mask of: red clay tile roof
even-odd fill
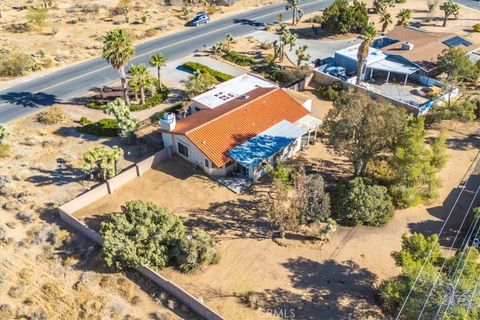
[[[191,116],[177,122],[177,127],[170,133],[184,134],[219,168],[231,159],[226,155],[229,150],[255,136],[283,120],[294,122],[310,113],[304,107],[280,88],[259,88],[248,93],[249,100],[236,99],[212,110],[199,111]]]

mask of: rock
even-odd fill
[[[12,182],[13,181],[12,176],[8,175],[0,175],[0,188],[7,184]]]

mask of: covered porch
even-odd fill
[[[363,77],[367,82],[382,82],[388,84],[391,79],[392,74],[396,75],[396,78],[402,79],[398,82],[405,86],[408,82],[410,76],[416,73],[422,69],[413,63],[401,58],[396,58],[388,55],[385,59],[369,64],[366,68],[365,73]],[[378,79],[375,78],[378,76]]]

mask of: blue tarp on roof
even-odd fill
[[[289,145],[296,139],[304,135],[308,131],[305,129],[297,126],[285,120],[284,120],[242,144],[234,148],[228,152],[228,156],[235,161],[247,168],[252,168],[263,160],[268,158]]]

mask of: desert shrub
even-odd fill
[[[272,48],[273,47],[273,43],[269,41],[264,41],[260,44],[260,48],[263,50],[268,50]]]
[[[325,190],[325,183],[322,176],[318,174],[311,174],[309,175],[305,174],[304,170],[300,170],[293,176],[293,204],[298,214],[300,225],[305,225],[317,222],[326,222],[330,215],[330,195]]]
[[[154,28],[150,28],[152,29],[147,29],[145,32],[145,37],[151,37],[155,36],[158,32],[158,30]]]
[[[276,64],[272,61],[267,63],[257,64],[252,66],[252,70],[258,73],[262,74],[268,79],[278,83],[282,85],[287,86],[301,80],[306,78],[310,72],[307,68],[298,67],[294,68],[286,68],[282,66]]]
[[[305,20],[305,22],[310,23],[314,23],[321,24],[322,22],[322,16],[320,15],[314,15],[314,16]]]
[[[35,218],[33,214],[28,212],[19,212],[16,214],[16,218],[22,222],[23,224],[29,223],[35,220]]]
[[[55,106],[54,106],[45,111],[40,113],[37,117],[37,121],[43,124],[50,125],[58,124],[59,123],[63,122],[66,118],[64,111],[61,107]]]
[[[3,159],[9,157],[11,153],[11,146],[8,144],[0,144],[0,159]]]
[[[182,272],[189,273],[201,270],[206,265],[217,263],[219,259],[219,255],[215,247],[215,242],[211,236],[207,233],[202,231],[199,231],[190,236],[187,236],[182,239],[176,249],[175,257],[177,261],[178,267]]]
[[[333,204],[334,211],[339,219],[344,223],[348,225],[361,225],[380,226],[386,223],[394,214],[394,208],[392,199],[389,195],[386,187],[373,184],[368,178],[356,178],[351,180],[345,185],[339,186],[335,193]]]
[[[0,77],[15,77],[24,75],[25,73],[34,69],[34,61],[29,55],[22,52],[15,52],[7,53],[9,52],[0,53]]]
[[[23,33],[32,31],[32,25],[29,23],[14,23],[4,26],[4,29],[9,32],[16,33]]]
[[[90,134],[102,137],[116,137],[118,134],[118,130],[119,130],[116,119],[106,118],[100,120],[96,122],[93,122],[83,116],[79,122],[83,125],[77,129],[83,133]]]
[[[241,66],[248,66],[256,62],[254,58],[238,52],[234,50],[230,51],[222,57],[226,60]]]
[[[46,8],[41,8],[31,7],[27,13],[27,18],[30,23],[39,27],[42,27],[45,23],[48,18],[48,9]]]
[[[432,152],[432,156],[431,163],[436,169],[440,169],[444,167],[446,165],[448,158],[447,149],[446,144],[447,136],[445,131],[441,131],[440,135],[434,139],[432,143],[431,144]]]
[[[476,23],[478,24],[473,25],[473,30],[476,32],[480,32],[480,23]]]
[[[341,83],[339,82],[335,82],[327,86],[322,86],[317,89],[317,91],[321,97],[322,97],[328,100],[333,101],[337,100],[340,96],[344,89]]]
[[[233,78],[233,76],[224,73],[213,69],[207,66],[200,63],[189,61],[190,62],[186,62],[181,66],[184,68],[191,71],[198,71],[202,73],[207,73],[211,75],[221,82],[229,80]]]

